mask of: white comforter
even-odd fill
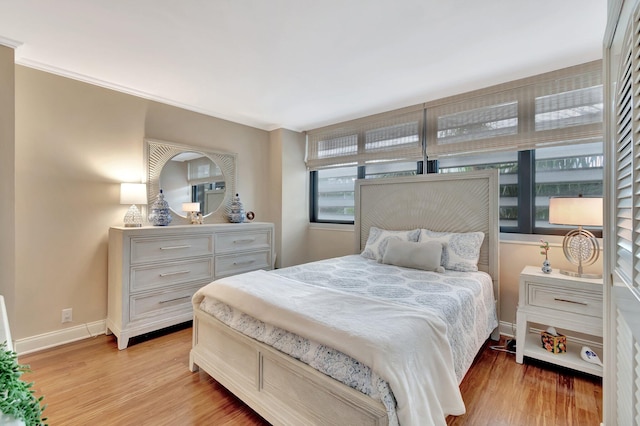
[[[447,414],[461,415],[465,411],[454,370],[452,352],[446,336],[446,324],[432,313],[330,289],[323,289],[263,271],[257,271],[216,281],[200,289],[193,298],[195,306],[206,296],[219,300],[260,320],[334,348],[351,356],[374,370],[389,383],[397,402],[398,421],[403,425],[445,424]]]

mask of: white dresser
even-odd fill
[[[117,336],[119,350],[127,347],[129,338],[191,320],[192,314],[191,298],[197,289],[218,278],[259,269],[273,269],[274,247],[273,241],[274,225],[270,223],[231,224],[185,225],[161,227],[152,226],[137,228],[113,227],[109,230],[107,335],[111,332]]]

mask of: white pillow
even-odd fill
[[[372,259],[380,262],[383,256],[389,240],[396,240],[417,242],[420,234],[420,229],[405,231],[395,231],[380,229],[376,227],[370,227],[368,239],[365,248],[361,254],[364,258]]]
[[[382,263],[411,268],[443,273],[446,270],[440,265],[442,256],[443,245],[439,242],[433,241],[422,243],[390,239],[382,259]]]
[[[422,229],[420,233],[419,242],[436,241],[443,244],[442,263],[445,269],[466,272],[473,272],[478,271],[477,265],[484,236],[484,232],[457,233],[438,232]]]

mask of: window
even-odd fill
[[[390,177],[424,173],[450,173],[486,169],[499,169],[500,191],[499,209],[501,231],[525,233],[562,233],[567,232],[548,222],[549,196],[603,196],[603,94],[601,60],[406,108],[310,131],[307,135],[307,165],[311,172],[311,221],[352,223],[354,216],[354,191],[356,179]]]
[[[575,196],[581,194],[585,196],[603,196],[603,169],[604,165],[603,142],[594,143],[537,149],[535,153],[535,220],[534,227],[543,233],[551,228],[558,228],[558,225],[550,225],[548,221],[549,197],[558,196]]]
[[[311,214],[312,222],[349,223],[353,223],[355,215],[354,206],[355,192],[355,181],[360,175],[368,179],[415,175],[420,171],[421,162],[385,162],[381,163],[372,163],[362,167],[352,166],[327,169],[321,169],[311,173],[312,188],[316,188],[312,197]]]
[[[448,173],[472,171],[490,169],[499,169],[500,198],[499,203],[500,226],[502,230],[509,228],[516,230],[518,226],[518,174],[519,168],[517,152],[504,152],[500,153],[484,154],[470,156],[465,156],[444,158],[438,161],[438,173]]]
[[[307,137],[307,152],[306,163],[311,172],[310,219],[315,222],[354,223],[355,179],[360,178],[377,178],[416,174],[421,170],[423,155],[423,125],[424,115],[422,107],[412,107],[379,116],[374,116],[308,132]]]
[[[443,158],[438,161],[438,173],[449,173],[488,169],[499,169],[500,196],[499,207],[501,232],[508,232],[550,234],[563,233],[572,227],[563,227],[549,224],[548,219],[549,198],[553,196],[575,196],[581,194],[585,196],[603,196],[603,169],[604,163],[602,142],[552,147],[525,151],[481,154],[472,156],[462,156]],[[600,236],[600,228],[596,228],[594,232]]]
[[[312,205],[311,217],[317,222],[353,223],[355,215],[354,206],[354,193],[358,170],[358,166],[350,166],[327,169],[320,169],[312,175],[312,183],[315,179],[315,205]]]

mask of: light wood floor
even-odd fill
[[[166,333],[157,333],[131,340],[129,348],[119,352],[114,337],[103,335],[20,357],[18,362],[31,365],[32,372],[22,376],[25,380],[32,381],[37,395],[44,395],[47,406],[44,412],[50,426],[66,425],[269,425],[266,422],[203,372],[191,373],[188,369],[188,355],[191,344],[191,328],[183,326]],[[567,370],[560,370],[547,365],[528,362],[523,365],[515,364],[514,355],[495,351],[485,346],[460,386],[467,409],[467,415],[447,418],[448,425],[563,425],[598,426],[602,415],[602,388],[600,379],[585,375],[575,375]]]

